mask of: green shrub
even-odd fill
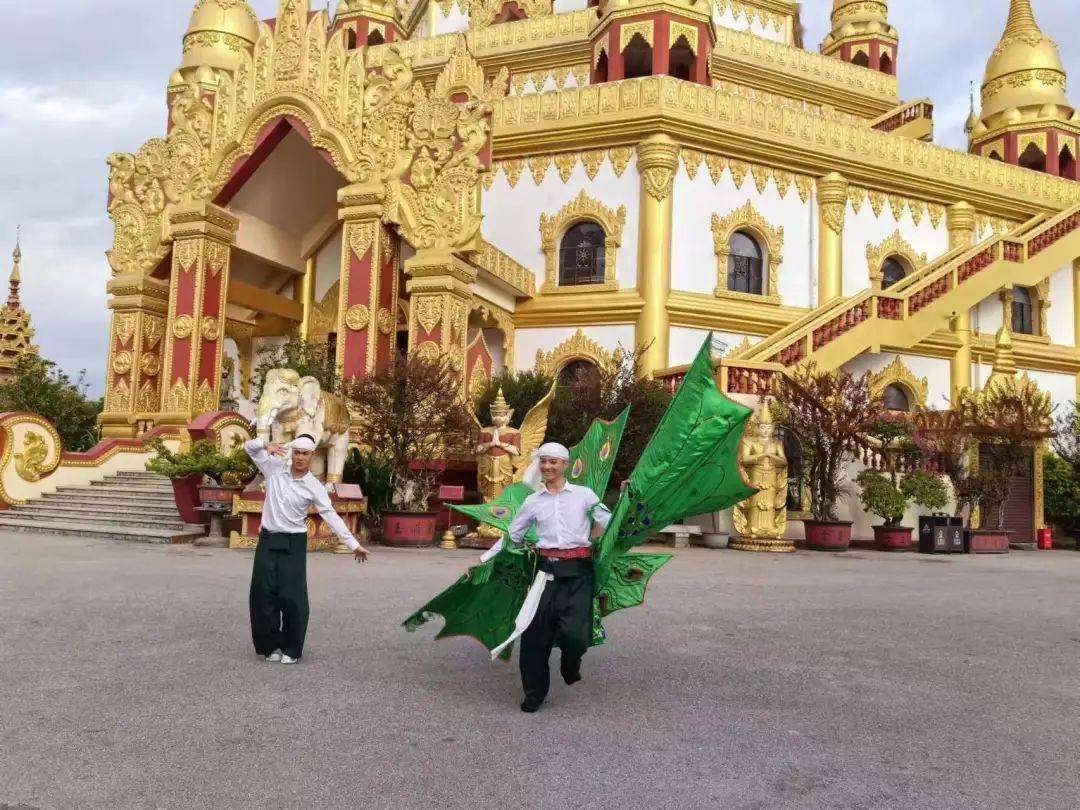
[[[147,462],[146,469],[173,479],[183,479],[196,475],[207,477],[219,485],[243,485],[254,477],[256,469],[243,447],[239,447],[228,455],[223,454],[215,441],[205,439],[193,443],[187,452],[172,453],[161,438],[148,442],[156,453],[155,457]]]
[[[363,452],[353,447],[348,455],[342,477],[345,482],[359,485],[368,501],[368,515],[372,523],[378,524],[384,511],[390,509],[392,500],[392,465],[373,451]]]
[[[1045,513],[1048,521],[1064,529],[1073,530],[1080,529],[1080,479],[1070,463],[1054,453],[1047,453],[1044,457],[1044,475]]]

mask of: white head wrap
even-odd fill
[[[542,445],[537,452],[537,457],[546,457],[559,459],[568,461],[570,457],[569,450],[562,444],[551,442]]]
[[[302,436],[292,441],[290,444],[291,449],[310,452],[315,450],[316,448],[314,441],[310,438],[306,436]]]

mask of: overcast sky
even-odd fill
[[[0,168],[0,268],[6,272],[18,222],[23,228],[23,302],[31,311],[42,352],[73,374],[85,368],[95,393],[100,391],[107,345],[105,284],[110,274],[104,254],[111,244],[111,227],[105,208],[107,181],[105,156],[112,151],[135,151],[147,138],[164,135],[164,91],[169,74],[179,65],[181,41],[193,0],[48,0],[0,0],[0,28],[5,34],[0,52]],[[937,142],[962,148],[970,80],[980,80],[986,60],[1003,30],[1009,0],[892,0],[890,17],[901,36],[899,68],[901,94],[906,100],[929,96],[936,104]],[[1065,47],[1063,58],[1072,78],[1080,77],[1080,28],[1070,0],[1033,0],[1041,27]],[[827,29],[830,0],[806,0],[802,3],[807,48],[816,49]],[[276,14],[276,0],[254,0],[260,18]]]

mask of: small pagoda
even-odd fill
[[[13,256],[13,266],[9,281],[9,297],[0,312],[0,383],[5,382],[13,377],[17,363],[25,354],[38,352],[37,346],[33,343],[34,333],[29,312],[23,308],[20,298],[20,278],[21,246],[17,243]]]

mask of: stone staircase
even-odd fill
[[[156,543],[189,542],[205,534],[204,527],[185,523],[180,516],[175,504],[171,482],[163,476],[148,472],[121,472],[86,486],[62,486],[55,492],[0,513],[0,531],[80,536],[107,539]]]

